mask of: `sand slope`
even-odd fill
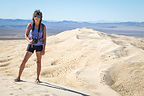
[[[0,55],[0,75],[2,79],[0,79],[0,86],[4,87],[0,90],[2,94],[23,96],[21,95],[38,96],[69,96],[67,95],[74,96],[83,96],[87,95],[94,96],[143,96],[144,94],[144,63],[144,39],[117,35],[112,34],[108,34],[90,29],[86,28],[77,28],[79,29],[65,31],[57,35],[48,37],[47,40],[46,53],[42,59],[42,63],[41,80],[45,82],[44,85],[48,83],[55,85],[60,84],[57,86],[71,90],[76,90],[76,92],[66,91],[60,89],[43,86],[41,86],[34,84],[29,84],[29,82],[34,82],[36,75],[36,57],[34,53],[28,62],[27,61],[26,67],[23,73],[22,79],[27,82],[16,83],[12,81],[17,75],[19,66],[24,56],[27,45],[27,40],[0,41],[1,46]],[[10,93],[7,93],[8,90],[11,90]],[[16,88],[17,90],[11,88],[12,87]],[[10,88],[5,87],[5,86],[9,86]],[[28,90],[32,88],[34,90]],[[24,91],[19,91],[22,89]],[[61,87],[66,86],[68,87]]]

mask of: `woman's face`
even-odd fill
[[[34,18],[35,23],[36,22],[40,22],[40,16],[39,15],[35,15]]]

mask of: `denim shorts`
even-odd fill
[[[28,44],[27,51],[32,52],[33,53],[35,49],[37,51],[35,52],[42,51],[43,47],[43,45],[37,45],[37,46],[32,44]]]

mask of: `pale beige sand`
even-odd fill
[[[27,45],[27,40],[22,40],[0,41],[1,48],[0,53],[0,93],[6,96],[14,95],[17,96],[84,96],[88,95],[93,96],[144,96],[144,38],[137,38],[125,36],[116,35],[112,34],[108,34],[90,29],[86,28],[77,28],[79,29],[65,31],[57,35],[48,37],[47,39],[46,54],[42,57],[42,62],[41,81],[47,82],[42,85],[38,85],[34,83],[36,76],[36,57],[34,53],[28,62],[27,61],[26,67],[23,73],[22,78],[25,82],[14,82],[13,79],[17,76],[20,64],[24,56]],[[55,86],[56,87],[50,87],[49,85]],[[50,83],[48,86],[47,83]]]

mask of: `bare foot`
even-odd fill
[[[38,79],[37,78],[35,82],[37,83],[41,83],[42,82]]]

